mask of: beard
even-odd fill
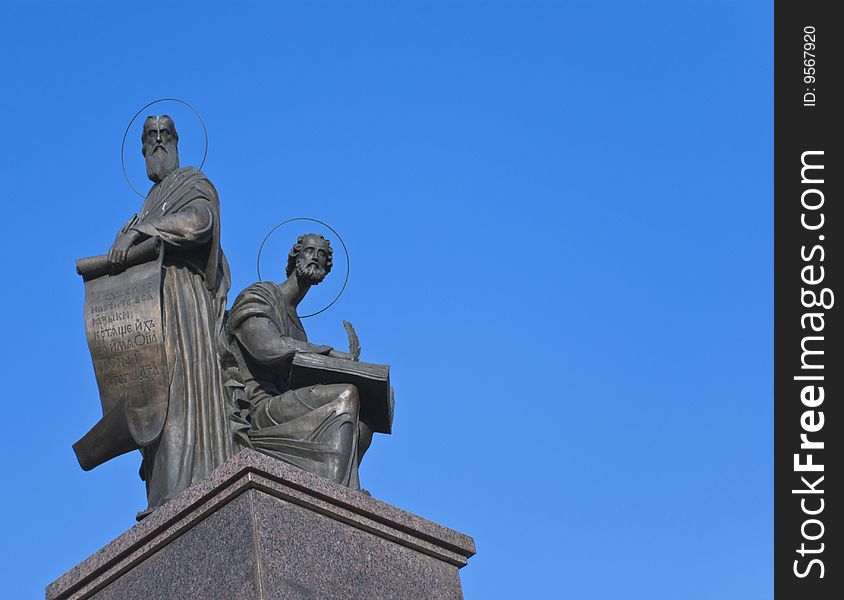
[[[179,167],[178,151],[174,144],[167,144],[169,145],[159,147],[146,156],[146,169],[148,178],[154,182],[158,183]]]
[[[312,286],[317,285],[323,281],[327,274],[327,273],[316,264],[300,262],[296,266],[296,273],[299,279],[304,283]]]

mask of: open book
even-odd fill
[[[358,388],[361,406],[361,418],[376,432],[390,434],[392,425],[394,401],[389,376],[389,366],[353,361],[315,354],[297,353],[293,360],[289,381],[292,388],[306,387],[317,384],[327,384],[340,383],[353,384]]]

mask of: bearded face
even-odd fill
[[[300,281],[308,285],[317,285],[323,281],[328,272],[329,246],[327,240],[320,237],[315,237],[307,236],[302,241],[302,246],[296,257],[295,271]]]
[[[178,139],[172,119],[166,116],[148,117],[144,125],[143,138],[143,153],[145,158],[147,175],[153,182],[158,183],[179,167],[178,149],[177,145]]]
[[[308,285],[317,285],[323,281],[326,276],[326,272],[323,266],[315,261],[311,261],[307,259],[300,254],[296,264],[296,274],[302,282]]]

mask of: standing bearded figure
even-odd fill
[[[157,508],[223,463],[232,453],[232,442],[227,420],[217,348],[222,326],[230,280],[227,263],[220,246],[220,211],[217,191],[205,175],[193,167],[179,168],[178,137],[172,118],[164,115],[148,117],[144,123],[142,139],[147,175],[154,183],[140,211],[119,232],[107,258],[114,272],[123,269],[130,248],[150,237],[160,238],[164,246],[162,304],[166,362],[169,380],[169,395],[166,421],[160,437],[152,444],[142,449],[141,477],[146,483],[148,509],[139,514],[139,518]]]

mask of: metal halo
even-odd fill
[[[158,103],[166,101],[171,101],[179,103],[187,107],[194,112],[202,127],[205,139],[205,150],[202,160],[198,169],[201,170],[207,157],[208,147],[208,136],[206,126],[199,113],[193,106],[186,102],[177,98],[161,98],[148,103],[135,113],[125,131],[123,137],[121,145],[121,161],[124,177],[131,188],[140,198],[145,198],[145,195],[138,191],[133,185],[130,180],[125,167],[125,142],[131,127],[134,122],[141,113],[151,106]]]
[[[350,258],[348,250],[344,242],[338,232],[325,222],[316,219],[305,217],[297,217],[283,221],[270,230],[262,242],[259,249],[257,257],[257,272],[259,281],[263,281],[261,276],[260,267],[260,263],[262,251],[265,244],[271,235],[280,227],[288,223],[296,221],[309,221],[317,223],[329,229],[337,238],[340,242],[345,254],[347,266],[346,273],[341,289],[332,301],[320,310],[310,314],[298,317],[301,319],[312,317],[325,311],[338,301],[344,291],[349,280],[350,268]]]

